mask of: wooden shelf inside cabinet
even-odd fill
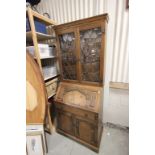
[[[44,81],[51,79],[55,77],[59,76],[59,74],[56,74],[51,76],[45,77],[44,76]]]
[[[40,59],[53,59],[58,57],[56,56],[49,56],[45,57],[41,57]],[[36,59],[36,57],[33,58]]]
[[[48,96],[48,100],[49,99],[55,95],[57,94],[55,93],[51,94],[53,95]]]
[[[36,32],[37,37],[38,41],[42,41],[51,39],[55,39],[57,38],[50,36],[52,35],[45,34],[38,32]],[[28,32],[26,32],[26,39],[28,42],[32,42],[32,32],[30,31]]]
[[[77,83],[82,83],[82,84],[98,86],[103,86],[104,82],[104,69],[105,61],[104,63],[105,53],[105,49],[106,31],[106,27],[108,15],[106,14],[96,16],[83,19],[82,19],[68,23],[61,24],[54,27],[57,37],[57,44],[58,42],[57,48],[59,51],[60,71],[63,73],[61,79],[65,82],[72,82],[76,80]]]

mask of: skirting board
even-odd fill
[[[128,83],[116,82],[110,82],[109,85],[110,88],[121,89],[129,90],[129,84]]]
[[[120,124],[114,124],[109,122],[105,122],[107,123],[104,123],[104,127],[106,127],[106,126],[111,128],[115,128],[121,130],[123,130],[129,132],[129,127],[118,125]]]

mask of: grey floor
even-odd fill
[[[86,147],[76,142],[57,133],[55,133],[51,135],[48,134],[46,135],[47,139],[48,149],[49,151],[47,155],[128,155],[129,153],[129,134],[127,130],[124,130],[116,128],[106,126],[104,129],[103,136],[102,134],[102,139],[100,147],[100,150],[98,154],[92,151]]]

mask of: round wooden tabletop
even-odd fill
[[[26,123],[29,124],[42,124],[44,123],[45,113],[47,101],[47,93],[45,87],[43,78],[41,73],[39,67],[31,55],[27,52],[26,53]]]

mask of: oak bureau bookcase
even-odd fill
[[[57,118],[57,131],[62,134],[67,136],[81,143],[95,151],[98,152],[102,133],[103,125],[102,121],[103,117],[102,115],[103,107],[103,97],[104,75],[104,69],[105,47],[106,27],[108,16],[107,14],[97,16],[93,17],[59,25],[57,25],[54,27],[57,37],[57,44],[60,67],[61,77],[61,81],[57,91],[56,96],[54,102],[56,106]]]

